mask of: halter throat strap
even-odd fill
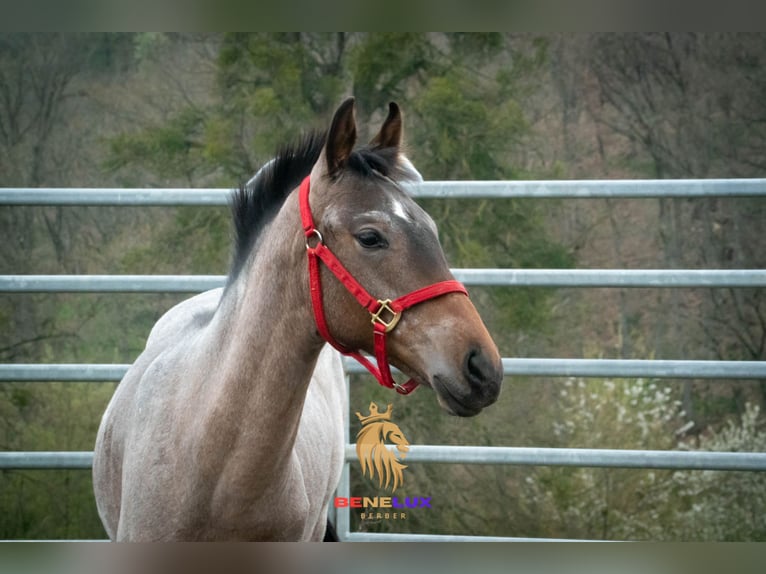
[[[310,188],[310,178],[306,177],[300,185],[299,194],[300,213],[305,237],[308,260],[310,294],[317,328],[323,339],[344,355],[352,357],[365,367],[378,381],[381,385],[395,389],[398,393],[406,395],[413,391],[419,384],[412,378],[402,385],[398,384],[392,377],[387,354],[387,334],[395,328],[405,310],[418,304],[449,293],[461,293],[467,296],[467,291],[460,282],[453,280],[442,281],[416,290],[393,300],[375,298],[359,283],[325,244],[321,234],[314,224],[309,200]],[[350,349],[336,340],[329,331],[324,310],[320,272],[320,260],[371,315],[374,339],[374,352],[377,365],[374,364],[357,349]]]

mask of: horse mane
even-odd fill
[[[326,140],[326,132],[310,132],[302,137],[297,143],[281,147],[274,158],[264,165],[251,180],[242,185],[231,195],[230,202],[234,232],[234,253],[229,276],[229,283],[236,278],[247,260],[259,235],[280,209],[287,197],[309,173],[319,158]],[[372,177],[377,173],[395,180],[413,179],[406,165],[399,163],[398,148],[380,148],[367,146],[353,151],[348,160],[346,168],[363,177]]]
[[[257,238],[266,226],[275,216],[292,190],[296,188],[309,173],[319,157],[327,135],[322,132],[310,132],[302,137],[297,143],[281,147],[274,158],[262,167],[252,179],[238,188],[232,195],[230,202],[234,232],[234,254],[230,274],[230,282],[239,274],[251,251]]]

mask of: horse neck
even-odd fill
[[[216,361],[220,372],[216,386],[214,410],[228,414],[220,423],[215,432],[229,432],[239,434],[229,438],[236,444],[241,441],[252,455],[254,464],[277,464],[281,460],[288,460],[293,447],[308,385],[323,343],[316,333],[310,303],[305,249],[298,212],[296,194],[291,194],[275,218],[264,230],[253,253],[235,281],[226,288],[217,313],[219,342],[216,346],[221,355]]]

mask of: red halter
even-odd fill
[[[352,357],[362,364],[384,386],[391,388],[404,395],[408,394],[416,388],[418,383],[412,379],[400,386],[392,377],[387,357],[386,342],[386,335],[395,328],[401,317],[402,311],[423,302],[454,291],[468,295],[464,286],[456,280],[442,281],[414,291],[394,300],[386,299],[376,299],[358,282],[324,243],[322,235],[315,227],[309,202],[310,178],[306,177],[301,184],[299,192],[301,219],[305,234],[308,257],[310,290],[315,319],[320,335],[342,354]],[[371,315],[374,338],[374,350],[377,367],[357,350],[349,349],[338,342],[329,332],[323,308],[319,263],[320,259],[346,288]],[[312,247],[309,241],[316,238],[316,245]]]

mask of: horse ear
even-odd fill
[[[394,102],[390,102],[388,115],[380,130],[370,143],[373,147],[380,148],[394,147],[397,148],[400,146],[402,134],[402,115],[399,106]]]
[[[325,150],[325,156],[328,172],[332,176],[343,168],[351,154],[356,140],[356,129],[354,107],[354,98],[350,97],[341,104],[334,115],[328,135]]]

